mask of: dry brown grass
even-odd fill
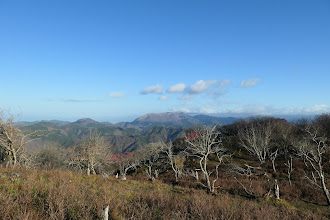
[[[68,171],[54,170],[47,171],[43,170],[10,170],[1,168],[0,173],[8,172],[0,177],[0,219],[101,219],[102,208],[109,204],[111,219],[326,219],[330,217],[326,207],[312,205],[308,206],[294,205],[284,200],[276,201],[272,199],[250,200],[223,192],[215,196],[209,195],[202,190],[186,187],[169,185],[158,181],[151,182],[139,180],[122,181],[114,178],[104,179],[100,176],[88,176]],[[20,177],[12,176],[13,172],[21,173]],[[225,184],[226,179],[220,183]]]

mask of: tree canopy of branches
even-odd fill
[[[139,157],[141,162],[141,165],[146,167],[146,173],[149,179],[149,180],[153,180],[154,176],[153,175],[153,168],[156,164],[160,156],[162,146],[161,142],[154,142],[156,143],[151,143],[145,146],[138,150]],[[158,175],[158,169],[154,170],[156,178]]]
[[[296,148],[298,156],[302,158],[308,168],[309,166],[309,175],[306,171],[305,175],[306,179],[313,185],[322,190],[327,200],[328,205],[330,205],[330,196],[329,191],[326,184],[326,179],[324,169],[327,166],[329,166],[329,156],[330,152],[329,141],[329,137],[330,119],[330,114],[325,114],[315,118],[313,121],[302,121],[297,124],[299,130],[300,135],[297,136],[297,139],[294,144]]]
[[[270,144],[273,127],[273,126],[270,122],[262,123],[261,122],[263,121],[258,120],[254,120],[246,125],[245,127],[239,130],[238,134],[240,142],[240,145],[245,149],[252,155],[257,157],[260,163],[260,167],[263,167],[267,157],[268,156],[270,155]]]
[[[218,179],[218,170],[219,166],[223,161],[225,157],[230,156],[226,153],[226,149],[222,146],[221,133],[217,128],[217,125],[211,127],[202,126],[194,128],[190,133],[186,133],[185,140],[187,144],[186,152],[191,156],[198,158],[201,170],[204,176],[206,181],[206,185],[202,183],[201,184],[207,188],[208,192],[214,193],[216,188],[215,183]],[[218,161],[214,171],[211,171],[208,166],[208,162],[211,155],[215,155]],[[215,172],[215,177],[211,180],[211,173]]]
[[[248,187],[239,182],[243,187],[246,193],[253,197],[260,196],[255,194],[252,187],[252,176],[261,179],[266,178],[269,186],[268,192],[265,194],[269,197],[271,190],[271,183],[272,175],[270,175],[265,164],[268,159],[272,162],[272,167],[274,172],[276,172],[275,161],[279,154],[281,148],[285,148],[288,144],[287,137],[290,130],[287,129],[288,125],[286,121],[281,119],[277,119],[270,117],[262,117],[260,118],[252,118],[248,121],[242,124],[242,125],[238,132],[239,141],[239,145],[244,149],[249,152],[249,154],[257,158],[259,162],[259,167],[252,166],[246,163],[244,166],[239,166],[235,165],[233,170],[238,174],[243,175],[249,178],[250,182],[250,186]],[[279,197],[279,186],[277,185],[277,181],[275,178],[274,183],[275,194],[278,199]]]
[[[28,134],[24,134],[20,129],[13,124],[14,116],[10,115],[7,118],[4,111],[0,111],[0,150],[2,158],[0,159],[10,166],[15,166],[17,163],[28,160],[25,147],[28,143],[37,139],[42,135],[40,131],[36,131]]]
[[[178,182],[179,177],[182,176],[183,173],[184,163],[186,159],[186,154],[183,152],[175,153],[174,151],[174,147],[173,142],[169,141],[171,142],[166,143],[162,142],[162,152],[166,154],[168,161],[173,171],[174,171],[176,182]]]
[[[107,151],[109,146],[106,144],[104,139],[101,135],[101,134],[96,131],[91,129],[88,135],[82,138],[82,140],[74,146],[74,150],[72,153],[70,165],[76,166],[81,169],[86,169],[86,172],[89,176],[92,171],[92,174],[96,174],[96,167],[102,165],[106,157],[108,152]]]

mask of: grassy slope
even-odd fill
[[[0,213],[1,219],[101,219],[101,211],[106,205],[110,205],[110,219],[230,219],[326,219],[330,217],[329,207],[298,202],[288,202],[284,200],[276,201],[272,199],[264,199],[251,201],[238,196],[232,196],[225,193],[214,196],[206,194],[204,190],[200,190],[170,185],[157,181],[153,182],[130,180],[124,182],[114,178],[104,179],[100,176],[88,176],[68,171],[54,170],[49,171],[41,170],[11,170],[0,168],[0,173],[5,173],[0,176]],[[14,172],[20,173],[19,178],[10,174]]]

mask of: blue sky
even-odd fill
[[[278,0],[241,0],[214,1],[208,0],[76,0],[0,0],[0,69],[1,83],[0,108],[19,114],[19,120],[34,120],[49,119],[74,120],[85,117],[112,122],[131,120],[143,114],[154,112],[182,111],[192,113],[227,115],[316,114],[330,111],[330,2],[325,0],[310,1]]]

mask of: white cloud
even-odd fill
[[[200,113],[209,114],[213,114],[217,113],[217,111],[213,109],[204,107],[202,107],[199,111]]]
[[[253,87],[261,80],[257,78],[254,79],[252,79],[242,80],[240,83],[240,87],[244,88],[248,88]]]
[[[318,104],[320,105],[315,105],[308,107],[293,107],[282,109],[283,114],[300,114],[304,115],[304,114],[308,115],[319,114],[330,112],[330,106],[322,104]]]
[[[232,80],[228,79],[220,81],[220,86],[222,87],[232,83]]]
[[[180,99],[181,100],[188,100],[193,98],[194,96],[190,94],[185,94],[181,96]]]
[[[183,83],[179,83],[177,84],[176,84],[172,86],[170,86],[167,90],[167,92],[172,93],[183,92],[186,87],[187,86]]]
[[[315,105],[311,107],[307,108],[306,107],[306,112],[312,112],[321,113],[330,112],[330,106],[329,106],[322,104],[320,105]]]
[[[141,91],[141,94],[147,94],[154,93],[158,94],[162,93],[163,87],[161,85],[157,84],[158,85],[151,86],[146,88]]]
[[[245,105],[234,108],[221,109],[213,108],[208,107],[210,106],[206,106],[199,108],[189,108],[175,109],[175,111],[181,111],[186,113],[201,114],[217,114],[226,116],[243,117],[262,115],[266,116],[275,115],[315,115],[330,112],[330,106],[322,104],[320,105],[315,105],[308,107],[294,107],[276,108],[272,106],[268,105],[251,104],[249,105]]]
[[[173,109],[170,111],[177,112],[190,113],[191,113],[193,112],[189,109],[185,108],[181,108],[179,109]]]
[[[115,98],[121,98],[125,97],[125,94],[122,92],[113,92],[109,94],[110,97]]]
[[[81,99],[70,98],[66,99],[62,99],[62,101],[67,102],[100,102],[103,100],[91,99]]]
[[[205,80],[200,80],[194,83],[194,84],[190,86],[189,93],[194,94],[202,93],[203,92],[211,85],[216,83],[218,81],[214,80],[204,81]]]
[[[161,100],[167,100],[168,98],[168,96],[163,96],[165,95],[161,96],[158,98]]]

